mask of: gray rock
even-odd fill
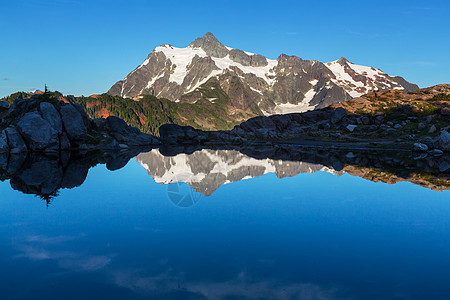
[[[62,122],[61,117],[59,113],[56,109],[53,104],[46,102],[41,102],[40,105],[40,109],[42,117],[56,130],[59,134],[62,133]]]
[[[173,143],[178,142],[178,140],[184,138],[185,135],[182,126],[181,126],[174,124],[163,124],[163,125],[159,127],[160,138],[164,141],[166,142]]]
[[[440,110],[441,115],[448,116],[450,116],[450,107],[445,107]]]
[[[0,108],[8,109],[9,108],[9,104],[8,102],[2,101],[0,99]]]
[[[428,154],[435,156],[439,156],[443,155],[443,151],[438,149],[433,149],[427,152],[430,153]]]
[[[60,149],[63,150],[67,150],[71,149],[71,144],[69,139],[67,133],[63,132],[60,137]]]
[[[426,124],[422,122],[418,124],[418,129],[421,130],[425,128],[426,126]]]
[[[7,169],[7,173],[10,174],[18,174],[20,171],[27,157],[27,151],[17,152],[16,153],[11,150]]]
[[[130,129],[127,123],[123,120],[115,116],[109,116],[106,120],[108,126],[111,132],[123,134],[129,133]]]
[[[402,127],[402,125],[400,124],[395,124],[394,127],[396,129],[401,129]]]
[[[0,170],[5,171],[7,170],[8,164],[8,159],[9,153],[5,152],[1,153],[0,154]]]
[[[345,115],[346,113],[345,109],[341,107],[338,107],[333,113],[331,117],[331,121],[334,125],[335,124],[341,121]]]
[[[437,140],[437,142],[440,148],[444,151],[450,151],[450,133],[446,131],[442,130]]]
[[[434,125],[430,126],[430,127],[428,131],[428,133],[431,133],[429,134],[436,132],[437,130],[436,126]]]
[[[85,139],[87,134],[87,129],[85,125],[82,117],[78,110],[71,104],[62,106],[60,111],[62,120],[66,131],[68,135],[70,140],[75,140],[80,141]]]
[[[220,43],[212,33],[208,32],[203,37],[199,38],[192,42],[189,46],[196,48],[202,48],[206,53],[209,56],[215,57],[222,58],[228,55],[229,51],[224,45]]]
[[[428,146],[426,144],[418,143],[414,143],[413,148],[414,151],[418,151],[423,152],[428,150]]]
[[[54,149],[58,149],[59,145],[58,132],[54,129],[52,127],[49,122],[43,119],[39,113],[35,112],[29,112],[23,116],[17,124],[17,128],[24,138],[29,146],[29,150],[36,151],[34,150]]]
[[[371,124],[370,123],[370,119],[367,117],[365,116],[361,118],[361,120],[362,124],[367,125]]]
[[[346,128],[349,132],[353,132],[355,129],[356,128],[359,126],[355,125],[349,124],[351,125],[347,125]]]
[[[8,144],[10,149],[10,152],[14,154],[16,153],[27,152],[28,150],[24,140],[23,139],[19,132],[13,127],[9,127],[5,129],[5,132],[8,140]]]
[[[82,105],[78,103],[73,103],[72,105],[76,108],[82,117],[84,123],[87,128],[89,127],[89,121],[90,119],[88,115]]]
[[[9,152],[9,147],[5,130],[3,130],[0,135],[0,153],[5,153]]]

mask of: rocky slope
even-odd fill
[[[445,152],[450,152],[450,93],[445,95],[448,85],[441,85],[405,95],[397,91],[389,91],[380,93],[374,98],[370,95],[339,104],[334,107],[300,113],[256,117],[248,120],[228,131],[201,131],[188,126],[180,126],[167,124],[160,127],[160,135],[163,142],[174,144],[211,145],[223,144],[236,145],[249,145],[263,142],[324,144],[357,148],[361,147],[402,149],[426,152],[431,155],[441,155]]]
[[[344,58],[328,63],[305,60],[295,56],[281,55],[274,61],[263,56],[224,46],[210,32],[194,41],[186,48],[178,48],[171,45],[162,45],[153,50],[141,65],[134,70],[124,79],[113,85],[108,92],[111,95],[138,99],[143,95],[152,95],[178,102],[194,103],[200,100],[204,100],[258,115],[267,114],[301,112],[317,108],[321,108],[357,97],[374,90],[389,90],[394,89],[408,92],[417,89],[417,85],[409,83],[401,77],[392,77],[378,69],[353,64]]]

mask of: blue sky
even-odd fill
[[[337,59],[343,56],[355,63],[377,67],[391,75],[401,75],[407,80],[424,87],[440,83],[450,83],[450,23],[448,19],[450,8],[449,1],[270,1],[221,0],[207,1],[156,1],[134,0],[125,1],[37,0],[2,1],[0,13],[0,25],[2,29],[0,49],[0,97],[19,90],[43,89],[44,82],[53,90],[59,90],[65,94],[86,95],[105,92],[118,80],[123,78],[144,60],[157,45],[168,43],[183,48],[197,37],[211,30],[224,45],[262,54],[274,59],[282,53],[325,62]]]

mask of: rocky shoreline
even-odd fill
[[[16,154],[26,152],[43,152],[48,153],[62,151],[109,150],[123,149],[160,144],[159,139],[151,135],[142,133],[139,129],[129,126],[120,118],[113,116],[103,119],[90,119],[81,105],[74,103],[68,103],[46,98],[45,94],[34,96],[28,99],[17,98],[11,106],[5,102],[0,103],[0,153],[7,153]]]
[[[160,127],[160,138],[163,144],[176,145],[191,145],[210,146],[227,144],[236,145],[246,145],[271,144],[275,146],[281,144],[316,145],[320,146],[362,149],[386,149],[422,152],[430,155],[439,156],[450,151],[450,126],[447,108],[441,109],[440,114],[432,118],[446,125],[438,130],[436,125],[427,136],[411,134],[413,127],[420,127],[429,117],[420,118],[409,105],[396,107],[390,113],[360,114],[347,114],[345,108],[315,110],[303,113],[254,117],[228,131],[203,131],[187,126],[181,126],[173,124],[165,124]],[[394,123],[391,119],[392,114],[400,115]]]

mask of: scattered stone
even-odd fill
[[[346,154],[346,157],[351,159],[352,158],[357,157],[352,153],[354,152],[350,152]]]
[[[426,117],[425,120],[426,123],[429,123],[433,120],[434,116],[435,115],[430,115]]]
[[[402,127],[402,125],[400,124],[395,124],[394,127],[396,129],[401,129]]]
[[[427,152],[430,153],[428,154],[435,156],[439,156],[443,155],[443,151],[438,149],[433,149]]]
[[[421,130],[425,128],[426,127],[425,123],[422,122],[418,124],[418,129]]]
[[[426,144],[418,143],[414,143],[413,148],[414,152],[415,151],[423,152],[428,150],[428,146]]]
[[[342,134],[337,132],[335,133],[330,133],[330,137],[335,138],[339,138],[341,135]]]
[[[341,107],[338,107],[333,113],[331,117],[331,121],[334,125],[335,124],[341,121],[345,115],[346,113],[345,109]]]
[[[346,128],[349,132],[353,132],[355,129],[356,128],[359,126],[355,125],[349,124],[351,125],[347,125]]]
[[[440,114],[444,116],[450,116],[450,107],[444,107],[440,110]]]
[[[428,131],[428,133],[432,134],[433,133],[437,131],[437,129],[435,125],[431,125]]]
[[[369,125],[370,123],[370,119],[367,117],[365,116],[361,118],[361,122],[365,125]],[[380,115],[379,117],[381,117]]]
[[[450,133],[446,131],[442,130],[437,140],[437,142],[440,147],[443,151],[450,151]]]

